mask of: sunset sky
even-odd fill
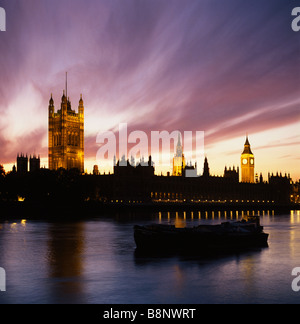
[[[82,92],[85,108],[85,168],[91,172],[93,164],[98,164],[96,157],[99,146],[96,142],[97,133],[110,130],[117,131],[120,123],[128,123],[128,131],[140,130],[148,134],[152,131],[205,131],[205,154],[208,158],[212,174],[221,175],[225,166],[240,166],[240,158],[247,132],[256,161],[255,173],[288,172],[295,181],[300,177],[300,34],[291,30],[292,12],[298,1],[276,0],[38,0],[0,0],[0,6],[6,10],[7,32],[0,32],[0,162],[8,172],[16,159],[17,153],[40,154],[43,166],[48,166],[48,103],[52,92],[56,109],[58,109],[65,84],[65,72],[68,71],[68,94],[72,103],[72,108],[77,110],[79,98]],[[198,172],[202,173],[203,161],[198,161]]]

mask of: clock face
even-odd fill
[[[254,160],[252,159],[250,159],[251,166],[252,165],[254,164]]]
[[[243,159],[243,161],[242,161],[244,165],[247,164],[247,159]]]

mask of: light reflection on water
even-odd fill
[[[76,222],[52,222],[27,220],[4,222],[0,223],[0,266],[6,270],[7,292],[0,292],[0,303],[183,303],[300,303],[300,293],[293,292],[291,288],[292,277],[291,272],[294,267],[300,266],[300,211],[293,211],[288,215],[278,215],[273,211],[258,211],[248,210],[243,212],[227,211],[162,212],[154,215],[144,216],[121,214],[115,217],[102,217]],[[218,223],[224,220],[233,220],[240,219],[242,215],[254,215],[259,214],[266,233],[270,234],[268,248],[252,250],[241,254],[202,258],[175,256],[155,257],[137,257],[134,252],[133,225],[155,222],[175,224],[177,227],[194,226],[205,223]]]

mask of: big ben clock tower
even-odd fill
[[[254,183],[254,156],[251,150],[248,138],[248,136],[247,135],[246,140],[246,141],[244,145],[244,150],[242,154],[241,155],[241,181],[243,182]]]

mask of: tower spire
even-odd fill
[[[182,157],[183,151],[182,145],[181,142],[181,135],[179,131],[178,134],[178,140],[176,148],[176,156],[178,157]]]
[[[177,146],[181,146],[181,139],[180,132],[178,132],[178,141]]]
[[[246,133],[246,138],[245,145],[250,145],[248,137],[248,133]]]
[[[68,98],[67,89],[67,73],[69,72],[66,72],[66,91],[65,89],[66,93],[66,98]]]

